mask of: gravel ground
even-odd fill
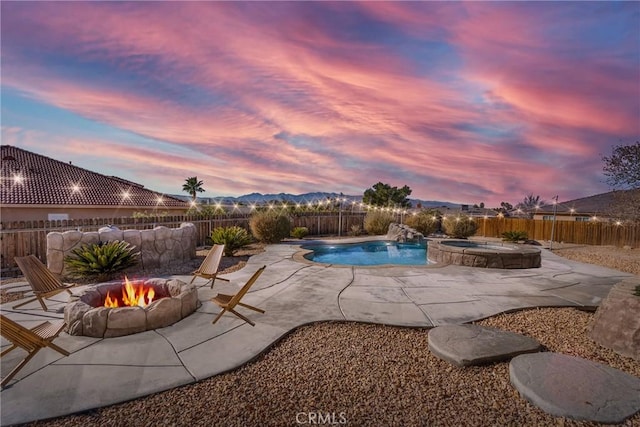
[[[610,246],[597,246],[564,244],[560,244],[558,248],[552,251],[556,254],[569,259],[581,262],[594,264],[608,267],[640,276],[640,248],[630,249],[623,249]]]
[[[323,322],[297,329],[253,361],[233,371],[189,385],[124,403],[62,418],[29,424],[35,426],[275,426],[311,424],[308,414],[320,414],[336,424],[363,426],[504,426],[590,426],[599,425],[550,416],[525,401],[509,383],[508,362],[479,367],[457,368],[433,356],[428,350],[427,338],[428,330],[339,322]],[[609,365],[640,377],[640,363],[598,346],[585,335],[594,314],[567,308],[544,308],[496,316],[476,323],[521,333],[536,338],[549,350],[582,357]],[[640,412],[623,424],[628,427],[640,425]],[[574,255],[585,250],[572,248]]]

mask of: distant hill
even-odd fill
[[[285,193],[270,194],[252,193],[236,197],[198,197],[199,203],[211,204],[215,203],[230,204],[238,203],[249,204],[261,204],[271,202],[279,202],[286,201],[292,203],[304,203],[313,202],[330,198],[342,197],[346,198],[349,203],[353,201],[360,202],[363,196],[343,195],[342,196],[338,193],[315,192],[296,195]],[[438,207],[459,208],[460,204],[442,201],[410,199],[413,208],[419,203],[425,208],[434,208]],[[173,195],[171,196],[184,200],[190,200],[190,197],[186,195]]]

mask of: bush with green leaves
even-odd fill
[[[228,227],[219,227],[214,229],[211,233],[211,241],[215,244],[224,245],[224,256],[233,256],[236,251],[249,244],[252,242],[252,238],[245,228],[237,226],[232,226]]]
[[[393,214],[388,212],[381,211],[375,210],[370,210],[366,215],[364,221],[364,228],[367,233],[373,235],[380,235],[388,233],[389,225],[393,222],[395,222],[395,218]]]
[[[83,245],[72,250],[70,255],[66,256],[64,260],[67,270],[72,277],[94,279],[102,281],[112,279],[119,272],[137,264],[139,259],[140,253],[134,250],[136,247],[124,241],[117,241],[101,242],[97,244]]]
[[[524,241],[528,240],[528,234],[524,231],[506,231],[502,233],[502,240],[505,241],[512,242],[516,243],[520,241]]]
[[[427,236],[433,233],[437,230],[439,226],[439,222],[437,218],[434,213],[429,211],[424,210],[419,212],[414,215],[410,215],[405,219],[405,224],[426,236]]]
[[[291,232],[291,236],[298,239],[302,239],[309,234],[309,231],[307,227],[295,227]]]
[[[253,235],[258,241],[265,243],[277,243],[290,236],[291,222],[288,216],[278,213],[270,211],[265,212],[257,212],[252,215],[249,222],[250,228]]]
[[[450,236],[456,238],[461,238],[465,239],[475,234],[477,230],[477,225],[476,221],[467,217],[447,217],[442,219],[442,225],[445,233]]]

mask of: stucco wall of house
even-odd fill
[[[588,221],[592,220],[592,216],[588,215],[580,214],[566,215],[568,214],[556,214],[556,221],[573,221],[571,222],[580,221]],[[549,220],[554,215],[551,213],[539,213],[534,215],[534,220]]]
[[[32,206],[24,207],[2,206],[0,209],[0,220],[3,222],[26,221],[35,221],[48,220],[50,214],[59,215],[68,215],[68,219],[114,218],[123,217],[131,217],[135,212],[160,213],[168,212],[172,215],[183,215],[187,210],[183,208],[160,208],[156,210],[147,208],[107,206],[105,207],[86,207],[88,208],[76,207],[46,206]],[[63,219],[58,217],[52,219]]]

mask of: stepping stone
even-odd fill
[[[541,344],[534,339],[518,334],[494,328],[475,325],[443,325],[429,331],[428,336],[429,349],[434,355],[459,367],[483,364],[505,360],[520,354],[541,351]]]
[[[531,403],[552,415],[602,423],[620,423],[640,410],[640,378],[602,364],[577,357],[554,353],[523,354],[512,359],[509,366],[511,384]]]

